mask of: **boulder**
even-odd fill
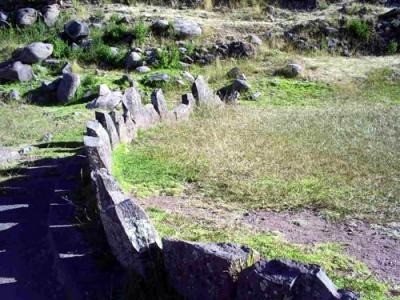
[[[28,81],[32,79],[34,75],[31,66],[29,65],[24,64],[19,61],[15,61],[17,62],[10,63],[0,68],[0,80],[13,81]]]
[[[112,118],[111,118],[110,114],[103,112],[96,111],[95,113],[95,117],[96,119],[106,130],[110,139],[112,149],[113,148],[115,148],[120,142],[119,136],[115,125]]]
[[[229,57],[240,58],[244,58],[253,57],[256,53],[254,46],[252,44],[240,41],[232,41],[228,46],[227,53]]]
[[[57,88],[57,101],[61,102],[62,103],[66,103],[68,102],[74,97],[77,90],[80,84],[80,79],[79,75],[72,73],[64,73],[62,76]]]
[[[122,98],[122,103],[124,108],[133,116],[136,111],[140,110],[143,105],[142,104],[141,96],[137,89],[135,87],[131,87],[126,90]]]
[[[18,150],[13,148],[5,147],[0,146],[0,166],[15,162],[16,161],[18,161],[21,157],[21,155]]]
[[[126,58],[125,63],[125,65],[126,69],[131,70],[131,69],[135,69],[143,65],[143,63],[142,58],[140,53],[133,51],[131,53],[130,52]]]
[[[248,42],[256,46],[261,46],[263,42],[262,42],[261,38],[254,34],[249,34],[251,35],[248,35],[246,39],[247,39]]]
[[[31,64],[35,63],[40,62],[50,57],[53,52],[53,45],[51,44],[39,42],[34,42],[19,51],[18,52],[18,56],[16,59],[26,64]]]
[[[16,24],[22,26],[30,26],[34,24],[37,20],[38,16],[38,12],[35,9],[31,8],[22,8],[17,10],[15,18],[16,20]]]
[[[227,75],[228,77],[233,79],[237,79],[242,73],[240,69],[241,68],[235,67],[231,69],[227,72]]]
[[[176,36],[181,39],[189,39],[197,37],[201,35],[202,34],[202,30],[198,23],[192,21],[180,19],[176,19],[173,23],[173,29]]]
[[[106,236],[112,252],[123,267],[136,273],[146,279],[152,278],[156,270],[157,257],[162,246],[156,231],[144,210],[138,205],[134,199],[127,198],[122,192],[117,182],[109,173],[106,169],[101,169],[93,172],[94,182],[96,187],[96,191],[100,216]]]
[[[222,105],[223,103],[220,98],[216,95],[214,93],[209,87],[203,76],[199,75],[196,79],[192,86],[192,93],[194,97],[196,100],[197,105]]]
[[[51,5],[45,6],[43,10],[43,16],[45,24],[50,27],[54,26],[57,21],[60,14],[60,6],[57,4],[53,4]]]
[[[297,77],[301,75],[303,71],[303,67],[301,65],[297,64],[288,64],[288,65],[282,68],[275,71],[274,74],[275,75],[282,76],[288,78],[293,78]]]
[[[271,300],[290,299],[325,299],[329,300],[340,299],[340,295],[334,286],[317,265],[308,265],[288,260],[271,260],[273,261],[260,260],[251,267],[245,270],[240,274],[237,285],[237,292],[236,299],[240,300],[253,299],[266,299]],[[316,282],[321,283],[318,287]]]
[[[195,79],[193,75],[186,71],[183,71],[181,74],[184,79],[189,82],[192,83],[196,80]]]
[[[77,20],[72,20],[70,21],[64,25],[64,31],[67,36],[72,40],[70,41],[78,41],[88,37],[90,32],[87,23]]]
[[[234,298],[235,290],[235,282],[240,272],[258,259],[258,255],[251,248],[228,243],[198,243],[167,239],[163,239],[163,254],[165,266],[169,282],[179,295],[186,299],[216,299],[221,300]]]
[[[160,36],[164,36],[168,35],[168,33],[170,25],[168,21],[169,20],[157,20],[153,21],[150,27],[151,30],[155,35]]]
[[[123,97],[121,92],[119,91],[111,91],[106,84],[101,84],[99,87],[99,94],[97,98],[87,104],[87,108],[92,109],[101,109],[112,110],[119,106],[121,104],[122,98]]]
[[[111,160],[111,149],[107,143],[102,139],[98,137],[88,136],[84,136],[84,145],[90,168],[93,171],[101,168],[105,168],[111,170],[112,163]]]

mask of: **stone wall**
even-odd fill
[[[112,160],[112,150],[120,143],[130,143],[135,139],[138,128],[145,129],[153,126],[160,122],[176,122],[188,119],[196,106],[217,106],[221,108],[225,105],[208,86],[207,82],[200,75],[193,84],[191,93],[182,96],[182,103],[169,112],[161,90],[155,91],[151,97],[151,105],[143,105],[139,92],[132,87],[126,91],[120,109],[109,112],[95,112],[96,120],[87,122],[87,134],[83,139],[90,167],[92,181],[95,190],[98,209],[108,242],[114,256],[123,267],[137,275],[156,290],[174,291],[168,299],[265,299],[359,299],[352,291],[338,290],[320,267],[287,260],[278,259],[269,261],[262,259],[256,251],[248,247],[229,243],[197,243],[166,238],[161,239],[146,213],[135,198],[124,194],[117,181],[111,174]],[[161,291],[158,296],[165,299]]]

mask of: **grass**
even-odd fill
[[[387,299],[388,287],[373,277],[365,265],[343,254],[341,246],[336,244],[330,243],[319,244],[313,247],[302,246],[288,243],[277,236],[261,232],[255,232],[242,227],[229,227],[219,226],[211,222],[191,218],[187,218],[181,215],[168,213],[162,210],[154,208],[149,208],[148,212],[158,231],[161,235],[176,238],[194,241],[231,242],[248,245],[258,251],[264,257],[268,259],[277,258],[284,258],[298,260],[307,263],[313,263],[321,265],[338,287],[352,289],[361,294],[361,298],[374,300],[383,299]]]
[[[348,32],[356,38],[360,40],[367,41],[370,39],[372,32],[371,28],[367,21],[362,19],[356,18],[348,21],[347,26],[347,28]]]
[[[383,222],[397,220],[400,195],[398,180],[400,173],[400,153],[398,147],[400,135],[400,108],[385,99],[380,104],[372,99],[361,99],[364,92],[354,98],[344,93],[343,99],[328,99],[324,93],[330,93],[330,89],[324,90],[311,84],[306,93],[315,94],[316,100],[326,105],[306,105],[300,95],[297,101],[278,101],[265,105],[269,100],[260,100],[260,107],[239,107],[227,109],[221,112],[200,111],[189,123],[157,129],[139,139],[124,155],[116,158],[116,172],[129,156],[135,156],[135,164],[124,163],[124,171],[119,174],[119,179],[131,182],[134,190],[147,181],[134,173],[135,169],[141,166],[141,156],[148,158],[149,153],[158,160],[156,172],[161,174],[173,165],[180,171],[168,178],[178,186],[186,185],[185,193],[200,195],[219,201],[236,203],[242,207],[280,210],[313,209],[333,218],[353,217]],[[378,95],[388,87],[371,77],[376,86],[370,85]],[[398,101],[396,93],[398,86],[394,86],[392,97]],[[154,189],[155,195],[161,191]]]

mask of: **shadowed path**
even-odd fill
[[[124,276],[122,271],[114,261],[103,259],[109,257],[108,250],[102,230],[93,221],[91,224],[77,217],[77,210],[84,208],[79,203],[78,192],[84,183],[84,157],[80,155],[76,155],[60,159],[48,159],[36,161],[33,166],[23,168],[16,170],[19,176],[0,183],[0,291],[1,299],[9,300],[18,299],[112,299],[119,298],[117,292],[121,292]]]

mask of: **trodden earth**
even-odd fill
[[[142,290],[166,287],[144,283],[142,278],[127,268],[115,252],[102,213],[88,152],[83,143],[85,134],[98,139],[97,125],[107,130],[112,156],[104,163],[132,203],[144,209],[160,237],[193,242],[230,243],[248,246],[267,260],[288,259],[304,264],[321,266],[335,286],[329,297],[313,294],[314,299],[400,299],[400,10],[398,1],[165,1],[150,2],[116,1],[0,1],[0,299],[154,299],[155,295]],[[174,287],[156,296],[161,299],[199,299]],[[288,286],[267,273],[269,284],[280,291]],[[121,123],[133,132],[128,144],[122,142]],[[209,299],[247,299],[238,290],[229,296]],[[263,293],[263,299],[285,299],[280,295]],[[296,299],[291,288],[301,275],[291,282],[287,297]],[[109,117],[101,121],[102,111]],[[234,287],[239,286],[236,273]]]

